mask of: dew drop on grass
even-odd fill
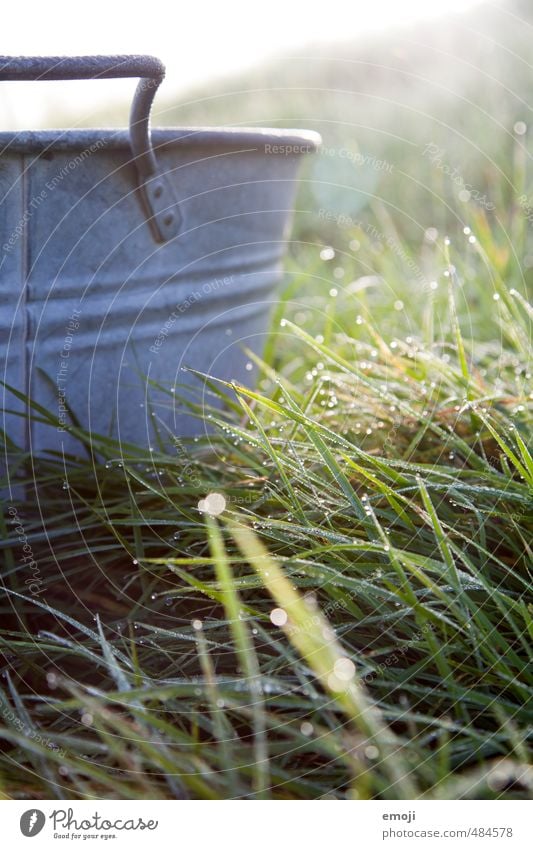
[[[226,499],[221,493],[213,492],[207,495],[205,499],[200,499],[196,508],[201,512],[206,513],[214,517],[219,515],[226,509]]]
[[[287,623],[288,617],[286,611],[281,608],[274,608],[270,614],[270,619],[273,624],[278,627],[281,627]]]
[[[348,658],[344,657],[337,660],[334,664],[334,674],[340,681],[351,681],[355,676],[355,664]]]
[[[372,745],[365,747],[364,754],[365,752],[365,757],[369,760],[376,760],[379,756],[379,750],[376,746]]]

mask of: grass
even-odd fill
[[[78,431],[81,442],[92,449],[88,460],[18,456],[20,483],[27,483],[27,504],[6,505],[2,531],[2,744],[1,791],[7,798],[383,798],[523,798],[531,796],[532,654],[531,546],[533,465],[529,447],[531,412],[531,318],[518,259],[481,210],[450,228],[451,244],[429,232],[416,250],[399,240],[385,208],[373,204],[374,230],[356,224],[339,232],[336,251],[319,242],[295,245],[263,361],[254,360],[260,375],[256,387],[208,385],[213,408],[195,410],[212,425],[212,433],[173,454],[130,448]],[[33,596],[24,584],[27,573],[11,523],[21,523],[40,570],[42,590]],[[198,502],[212,492],[224,495],[226,508],[216,517],[198,510]],[[216,401],[228,389],[232,399],[222,412]],[[32,414],[55,424],[48,411],[34,409]],[[172,403],[162,391],[156,403]]]

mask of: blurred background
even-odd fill
[[[331,0],[327,4],[274,0],[262,7],[244,0],[229,0],[222,4],[211,1],[200,3],[173,3],[164,0],[154,8],[145,3],[112,3],[96,0],[83,7],[75,7],[67,0],[52,0],[48,4],[30,0],[24,6],[23,15],[15,3],[3,10],[4,52],[14,55],[44,54],[55,55],[137,53],[151,53],[163,59],[168,71],[167,96],[171,104],[198,96],[204,99],[210,92],[214,82],[218,83],[216,94],[230,96],[239,89],[249,88],[248,72],[273,59],[283,72],[272,77],[273,69],[266,64],[263,73],[252,81],[268,89],[286,76],[286,86],[302,85],[302,72],[317,59],[337,58],[337,41],[346,40],[344,56],[353,59],[370,33],[377,33],[425,19],[439,22],[452,10],[466,10],[478,4],[471,0],[435,0],[429,4],[423,0],[376,0],[370,3],[359,0]],[[97,112],[103,102],[113,102],[115,109],[110,121],[125,121],[128,83],[107,82],[105,90],[93,83],[72,85],[68,91],[64,86],[49,84],[47,92],[34,93],[28,85],[2,92],[1,119],[21,128],[63,118],[72,121],[88,120],[93,109]],[[320,69],[309,67],[311,86],[321,75]],[[226,121],[230,115],[222,105],[218,112]],[[317,56],[316,47],[326,47],[325,55]],[[336,79],[349,79],[351,73],[347,70]],[[270,120],[278,118],[275,104]],[[322,79],[327,85],[331,74]],[[80,102],[85,115],[80,115]]]

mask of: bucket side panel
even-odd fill
[[[27,356],[32,396],[59,417],[56,430],[35,423],[30,434],[32,452],[54,447],[80,453],[66,431],[69,406],[83,425],[98,432],[145,444],[154,426],[142,411],[148,409],[144,378],[148,376],[179,393],[179,383],[201,385],[181,368],[186,365],[226,380],[249,380],[241,342],[260,351],[286,244],[288,222],[293,201],[296,158],[258,155],[256,151],[228,153],[189,149],[178,156],[166,150],[159,160],[179,198],[183,224],[179,236],[164,245],[154,241],[135,187],[135,171],[124,152],[99,150],[74,164],[67,151],[35,159],[30,172],[30,193],[45,197],[32,224],[28,257],[28,327]],[[160,407],[162,426],[172,433],[202,432],[204,425],[180,411],[178,417],[167,399]]]
[[[28,227],[35,212],[28,203],[23,156],[5,154],[0,157],[0,362],[1,366],[0,377],[3,383],[0,387],[2,416],[0,423],[0,430],[19,447],[24,448],[26,441],[26,427],[24,417],[25,405],[3,385],[8,384],[23,393],[27,391],[24,357],[24,342],[26,334],[26,303],[27,293],[25,276]]]

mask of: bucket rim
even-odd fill
[[[321,135],[313,130],[261,128],[219,127],[184,127],[158,128],[151,131],[152,145],[155,151],[167,148],[208,147],[254,152],[268,155],[297,156],[316,152],[322,143]],[[24,153],[91,149],[91,152],[126,149],[130,148],[130,132],[124,128],[80,129],[65,129],[6,131],[0,132],[0,156],[12,153]]]

